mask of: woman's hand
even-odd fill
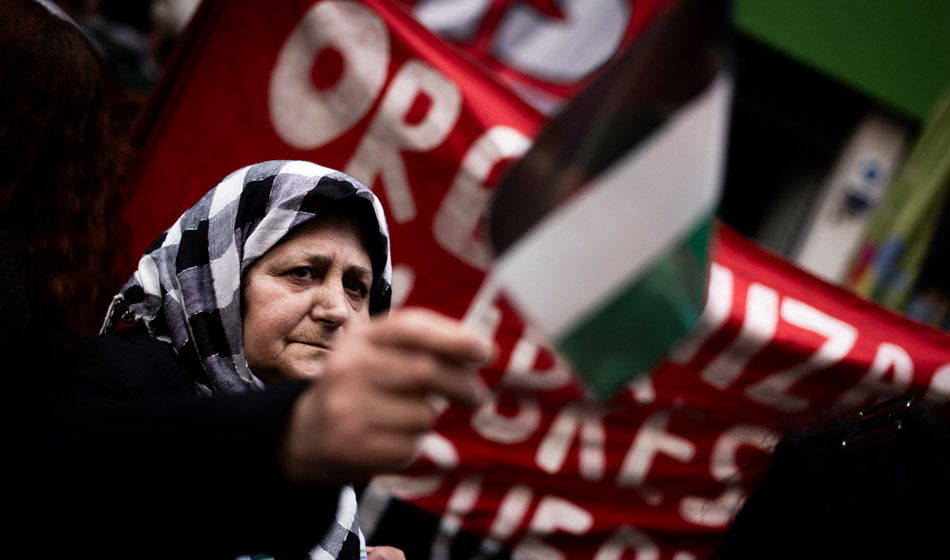
[[[366,547],[367,555],[369,560],[407,560],[402,550],[393,547],[385,546],[380,546],[376,547]]]
[[[440,411],[433,405],[432,396],[470,407],[480,404],[485,388],[476,372],[493,356],[493,344],[465,329],[461,322],[427,309],[405,308],[394,312],[388,317],[346,327],[346,334],[328,358],[324,372],[300,397],[295,405],[283,451],[283,465],[286,473],[295,480],[335,485],[366,479],[376,473],[398,470],[408,465],[417,456],[420,438],[435,426]]]

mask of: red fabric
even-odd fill
[[[702,557],[728,523],[729,515],[739,503],[737,491],[745,481],[735,470],[762,458],[768,432],[788,416],[816,414],[836,408],[857,411],[871,404],[874,397],[911,392],[930,395],[945,403],[950,377],[950,339],[947,335],[883,309],[812,276],[721,225],[716,241],[713,266],[730,279],[711,295],[727,312],[687,359],[662,363],[641,382],[618,396],[603,410],[584,409],[574,383],[560,384],[549,354],[541,348],[529,374],[512,367],[511,347],[519,333],[516,321],[508,312],[497,339],[504,345],[499,366],[485,373],[495,397],[473,415],[449,408],[439,429],[459,458],[437,451],[410,469],[412,476],[380,481],[393,489],[424,480],[433,485],[421,492],[407,491],[404,495],[431,512],[448,513],[450,501],[473,484],[475,497],[458,516],[466,530],[489,535],[507,498],[509,509],[522,498],[524,507],[506,527],[513,534],[502,540],[506,546],[528,552],[550,554],[549,545],[569,558],[595,558],[608,550],[653,551],[668,559],[681,550]],[[553,531],[538,542],[533,541],[528,527],[552,527]],[[534,389],[544,377],[550,381],[546,390]],[[752,325],[773,325],[774,335],[764,336],[770,330]],[[754,311],[745,309],[752,299]]]
[[[577,46],[577,36],[571,33],[577,26],[589,23],[579,13],[595,13],[599,10],[610,18],[625,18],[625,24],[615,37],[598,36],[598,40],[617,40],[618,51],[632,43],[654,18],[675,0],[618,0],[614,2],[602,2],[595,8],[578,3],[564,3],[551,0],[487,0],[483,2],[470,2],[479,6],[466,26],[466,32],[443,37],[445,41],[470,56],[476,63],[485,67],[502,82],[518,90],[537,91],[550,98],[555,105],[574,96],[590,83],[598,71],[608,63],[610,59],[588,61],[588,71],[576,77],[550,78],[544,72],[519,65],[515,53],[507,52],[499,46],[498,32],[526,11],[533,11],[546,21],[544,32],[556,35],[551,56],[555,60],[572,55]],[[433,3],[425,0],[394,0],[409,10],[421,5]],[[589,36],[580,41],[590,40]]]
[[[398,477],[381,477],[377,482],[436,515],[448,515],[464,528],[517,551],[569,558],[648,558],[632,551],[672,558],[680,550],[701,557],[728,522],[742,480],[719,484],[764,447],[764,436],[786,413],[817,412],[838,404],[854,410],[889,392],[932,392],[933,386],[950,387],[950,338],[945,334],[905,319],[817,279],[721,226],[715,238],[712,271],[715,282],[693,352],[663,363],[599,411],[585,404],[571,376],[503,301],[498,302],[500,359],[482,373],[493,390],[492,399],[477,412],[448,407],[419,461]],[[385,24],[389,49],[381,88],[361,116],[316,148],[293,148],[274,124],[269,108],[269,83],[283,45],[308,10],[331,4],[330,0],[273,2],[264,11],[252,0],[205,0],[184,44],[188,56],[172,66],[151,105],[141,160],[130,187],[124,214],[134,230],[128,254],[133,264],[148,244],[208,189],[238,167],[268,159],[306,159],[346,171],[358,161],[362,142],[388,139],[386,127],[406,130],[432,116],[440,101],[418,91],[420,80],[436,79],[436,91],[454,90],[461,96],[457,114],[448,110],[419,142],[444,134],[436,146],[398,151],[397,165],[374,170],[379,161],[364,158],[353,174],[374,188],[390,214],[398,304],[424,305],[461,318],[485,274],[474,253],[481,244],[476,218],[452,231],[452,242],[438,236],[439,225],[479,212],[511,155],[489,160],[486,170],[470,163],[486,130],[503,126],[530,140],[546,118],[389,2],[380,0],[341,4],[362,6]],[[346,70],[346,56],[322,51],[315,83],[332,91],[335,76]],[[407,76],[413,97],[405,113],[385,113],[387,95],[396,95],[393,83]],[[393,199],[400,193],[411,198],[415,214],[395,211]]]

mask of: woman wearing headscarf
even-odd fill
[[[299,558],[359,558],[362,541],[353,487],[377,472],[398,470],[414,458],[419,438],[434,426],[438,413],[429,400],[433,396],[466,405],[476,405],[483,390],[475,373],[491,354],[491,344],[467,332],[459,322],[429,310],[408,308],[389,313],[391,282],[388,230],[381,206],[371,191],[352,177],[307,161],[268,161],[237,170],[212,189],[151,245],[110,308],[101,334],[71,348],[52,364],[41,412],[37,476],[44,486],[36,498],[38,521],[56,528],[62,550],[106,557]],[[400,558],[396,549],[370,547],[369,558]]]

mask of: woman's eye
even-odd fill
[[[288,274],[294,277],[303,279],[311,276],[311,269],[308,267],[297,267],[288,271]]]
[[[362,298],[368,294],[368,289],[366,285],[362,282],[358,281],[350,281],[345,283],[345,288],[348,290],[357,294]]]

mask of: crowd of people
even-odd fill
[[[181,556],[207,558],[405,558],[401,550],[367,544],[358,523],[356,488],[378,473],[395,472],[410,463],[439,416],[432,397],[471,407],[479,404],[486,391],[477,373],[496,353],[493,345],[448,316],[423,308],[390,309],[392,274],[388,226],[381,204],[369,188],[344,173],[303,160],[265,161],[236,170],[213,186],[150,246],[130,279],[112,276],[129,226],[120,220],[121,185],[130,155],[122,140],[121,104],[103,54],[69,14],[55,4],[38,0],[6,0],[0,23],[0,166],[0,356],[11,374],[4,404],[13,471],[5,494],[17,515],[8,549],[26,554],[75,554],[100,558]],[[862,416],[786,433],[773,453],[766,474],[737,516],[715,557],[863,557],[929,550],[939,538],[950,490],[950,443],[944,418],[923,404],[907,399],[886,403]],[[38,527],[56,538],[34,539]]]

